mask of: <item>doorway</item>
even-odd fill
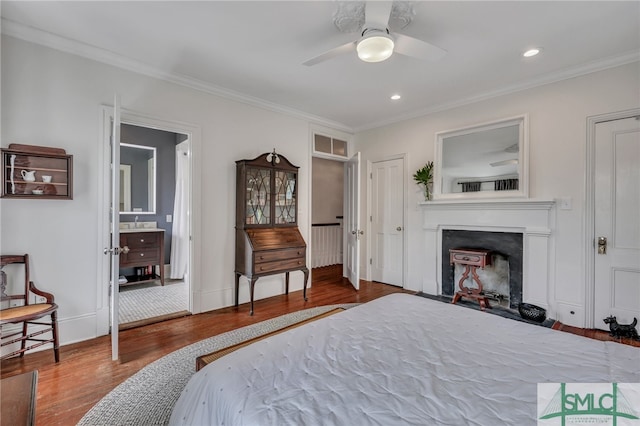
[[[331,159],[312,157],[312,204],[313,208],[311,212],[311,251],[312,255],[311,264],[312,269],[338,265],[342,265],[343,251],[342,243],[343,239],[343,224],[344,162]]]
[[[121,330],[189,314],[188,249],[188,240],[179,235],[186,230],[188,198],[184,194],[185,177],[189,176],[188,161],[184,162],[184,156],[188,156],[188,135],[131,123],[123,123],[121,127],[120,170],[129,170],[130,178],[120,182],[120,224],[121,242],[125,237],[130,251],[122,254],[119,281],[119,326]]]
[[[348,182],[350,160],[348,154],[351,150],[351,135],[331,129],[313,125],[311,129],[311,183],[310,187],[311,199],[311,225],[310,246],[312,273],[312,279],[315,273],[326,274],[330,270],[332,275],[338,274],[350,280],[354,279],[348,271],[353,268],[352,262],[356,261],[351,255],[353,246],[350,242],[350,236],[347,232],[346,227],[352,226],[350,213],[354,205],[358,205],[359,200],[354,204],[353,199],[349,198],[352,191],[348,192],[346,186]],[[358,289],[358,283],[352,281],[353,286]]]

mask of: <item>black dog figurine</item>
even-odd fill
[[[617,320],[615,316],[610,316],[602,320],[607,324],[609,324],[610,330],[610,336],[615,337],[625,337],[637,340],[639,340],[638,332],[635,328],[638,322],[636,317],[631,324],[618,324]]]

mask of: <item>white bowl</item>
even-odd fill
[[[45,192],[43,190],[39,190],[35,189],[36,190],[31,190],[32,194],[37,195],[41,195]]]

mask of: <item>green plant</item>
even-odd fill
[[[430,161],[425,164],[425,166],[417,170],[413,176],[414,180],[419,184],[423,184],[425,186],[424,191],[425,189],[425,199],[428,200],[430,199],[430,184],[432,184],[433,178],[433,169],[434,165],[433,161]]]
[[[419,184],[424,184],[431,183],[433,178],[433,169],[434,165],[432,161],[425,163],[425,166],[417,170],[413,177],[415,181]]]

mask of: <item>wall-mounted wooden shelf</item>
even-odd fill
[[[48,199],[73,199],[73,156],[66,154],[65,150],[57,148],[17,144],[10,144],[8,148],[2,148],[2,198]]]

